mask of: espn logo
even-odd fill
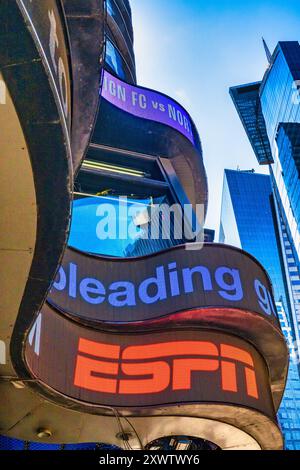
[[[242,349],[226,344],[217,345],[212,342],[200,341],[177,341],[126,347],[122,348],[118,345],[99,343],[80,338],[75,370],[74,385],[83,389],[102,393],[124,395],[135,395],[161,393],[170,387],[172,391],[192,390],[192,373],[214,372],[220,375],[220,383],[222,391],[227,392],[238,393],[239,388],[237,368],[242,366],[247,395],[255,399],[259,398],[254,362],[250,353]]]

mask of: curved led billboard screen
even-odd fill
[[[162,156],[171,161],[177,176],[191,204],[202,204],[207,208],[207,180],[202,155],[202,148],[198,132],[192,119],[185,109],[173,99],[159,92],[142,87],[132,85],[117,78],[105,70],[102,76],[101,97],[98,118],[95,126],[92,140],[93,144],[120,149],[141,154],[145,156]]]
[[[209,403],[219,403],[252,408],[273,419],[275,415],[267,367],[263,359],[255,348],[242,339],[222,332],[207,331],[194,329],[153,332],[141,334],[117,334],[90,329],[64,318],[48,306],[44,306],[29,334],[25,352],[26,360],[32,375],[48,386],[65,396],[90,405],[101,405],[125,408],[144,408],[144,414],[148,414],[146,407],[181,405],[204,402]]]
[[[183,245],[143,258],[123,259],[93,256],[68,248],[65,253],[64,258],[47,300],[62,311],[81,319],[96,323],[106,322],[115,323],[141,322],[167,316],[178,312],[196,308],[218,308],[238,309],[257,313],[279,327],[277,316],[272,294],[272,286],[266,273],[258,262],[249,255],[237,249],[223,245],[211,245],[207,244],[197,250],[189,250]]]
[[[175,129],[183,135],[194,144],[193,125],[190,117],[183,107],[172,99],[161,93],[144,88],[134,86],[122,81],[108,72],[104,71],[101,96],[116,107],[128,113],[141,118],[161,123],[171,127]]]

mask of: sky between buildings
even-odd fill
[[[272,53],[279,40],[300,40],[300,0],[131,0],[135,35],[135,49],[137,64],[138,84],[164,92],[177,99],[190,113],[199,131],[202,142],[209,186],[209,207],[206,226],[218,229],[221,203],[223,175],[224,168],[237,169],[250,169],[254,168],[260,172],[267,170],[258,166],[228,92],[229,86],[260,81],[267,66],[266,58],[260,37],[264,36]]]

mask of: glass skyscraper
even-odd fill
[[[292,331],[295,350],[299,361],[300,339],[300,180],[300,44],[296,41],[279,42],[272,55],[267,49],[268,67],[261,82],[231,87],[230,93],[258,161],[261,165],[269,165],[274,207],[278,229],[278,234],[283,260],[284,275],[286,280],[288,297],[290,308],[286,313]]]
[[[300,109],[297,88],[297,84],[300,77],[300,46],[298,42],[290,42],[286,43],[279,43],[272,57],[270,66],[266,73],[260,88],[260,100],[274,162],[274,165],[270,167],[273,180],[277,189],[279,202],[283,209],[294,245],[299,258],[300,252],[300,210],[299,199],[300,195],[299,174],[300,114]]]
[[[247,251],[256,257],[266,269],[272,281],[277,309],[283,331],[286,337],[289,346],[291,358],[286,392],[278,416],[285,439],[285,448],[291,450],[300,450],[300,387],[299,372],[295,347],[295,334],[291,320],[291,305],[284,264],[284,255],[281,250],[280,235],[280,229],[278,225],[271,182],[271,178],[267,175],[256,174],[252,171],[248,172],[225,170],[220,228],[220,242],[235,245]]]
[[[269,66],[261,82],[231,87],[230,93],[259,163],[269,165],[274,197],[274,202],[280,229],[282,250],[284,254],[286,274],[290,284],[291,314],[291,320],[295,333],[298,351],[300,347],[300,232],[300,162],[299,158],[300,146],[300,43],[294,42],[279,42],[273,54],[268,53]]]

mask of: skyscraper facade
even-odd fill
[[[269,64],[262,81],[257,83],[231,87],[230,93],[259,163],[263,165],[269,165],[274,204],[278,228],[288,295],[290,303],[290,309],[287,313],[292,331],[296,354],[299,362],[300,338],[300,245],[300,179],[299,167],[300,119],[300,46],[297,41],[279,42],[273,54],[267,53]]]
[[[275,208],[279,222],[281,242],[291,301],[291,321],[293,325],[298,351],[300,347],[300,266],[299,262],[300,248],[300,190],[299,155],[300,133],[300,46],[297,41],[279,42],[273,54],[267,53],[269,65],[261,82],[232,87],[230,93],[258,161],[261,165],[269,165],[274,197]]]
[[[285,439],[285,448],[291,450],[300,450],[300,378],[296,351],[295,334],[292,320],[290,296],[284,263],[284,254],[281,248],[280,234],[281,226],[278,225],[270,175],[257,174],[252,171],[241,171],[225,170],[224,177],[219,242],[235,245],[254,255],[266,269],[272,281],[278,315],[290,349],[290,367],[286,390],[278,415]]]

